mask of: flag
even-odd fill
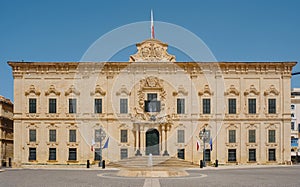
[[[212,139],[211,137],[209,142],[210,146],[210,151],[212,151],[213,150]]]
[[[108,137],[103,147],[103,149],[106,148],[108,148],[109,138],[110,137]]]
[[[155,38],[154,29],[153,16],[153,12],[151,8],[151,38],[154,39]]]
[[[196,146],[197,151],[198,151],[200,147],[200,143],[197,139]]]
[[[91,147],[91,151],[94,151],[94,147],[95,143],[94,139],[92,139]]]

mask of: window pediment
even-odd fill
[[[198,94],[200,96],[207,95],[212,96],[214,94],[211,90],[208,85],[205,85],[203,91],[199,91]]]
[[[49,89],[46,91],[45,92],[46,97],[47,96],[51,94],[52,93],[58,96],[60,95],[60,92],[53,86],[55,85],[50,85]]]
[[[277,96],[278,94],[279,96],[279,91],[276,89],[274,85],[271,85],[270,88],[269,88],[264,92],[264,96],[267,96],[273,94]]]
[[[80,92],[76,89],[74,85],[70,85],[72,86],[65,92],[65,96],[67,96],[71,94],[72,93],[76,95],[77,96],[81,95],[80,94]]]
[[[25,91],[25,96],[27,96],[31,94],[32,93],[38,96],[40,95],[40,91],[37,90],[34,85],[30,85],[29,90]]]
[[[232,94],[238,96],[239,96],[239,92],[235,87],[234,85],[231,85],[229,89],[227,89],[227,91],[223,94],[226,96]]]
[[[250,88],[245,91],[244,94],[246,96],[250,95],[251,93],[255,95],[259,95],[261,93],[253,86],[255,85],[251,85]]]
[[[181,85],[180,85],[177,92],[175,92],[177,91],[173,92],[173,96],[177,96],[177,95],[181,94],[185,96],[189,95],[188,94],[188,90],[187,92],[184,87]]]
[[[128,96],[132,95],[131,94],[131,92],[124,86],[126,85],[121,85],[123,86],[119,89],[120,90],[116,92],[116,95],[119,96],[122,94],[124,94]]]
[[[93,91],[89,94],[92,96],[93,96],[98,93],[99,94],[103,96],[107,95],[106,94],[106,91],[103,90],[100,86],[101,85],[96,85],[95,91]]]

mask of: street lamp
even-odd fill
[[[205,129],[205,127],[203,130],[199,132],[199,137],[203,142],[203,167],[206,167],[205,156],[205,142],[207,141],[208,137],[208,133]]]
[[[97,134],[96,133],[96,137],[100,144],[99,155],[100,156],[99,167],[102,167],[102,141],[105,139],[106,135],[105,131],[100,127],[100,128]]]

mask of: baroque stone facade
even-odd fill
[[[137,45],[137,53],[131,56],[127,62],[7,62],[13,69],[14,83],[14,98],[15,102],[14,115],[15,133],[15,152],[14,163],[18,166],[26,164],[84,164],[88,160],[99,160],[99,148],[105,146],[102,151],[103,159],[107,161],[117,161],[124,158],[150,154],[166,156],[175,156],[198,164],[203,155],[203,144],[199,137],[199,132],[205,129],[209,134],[205,146],[206,159],[213,163],[216,159],[222,164],[278,164],[290,162],[290,123],[291,119],[290,110],[290,85],[291,71],[296,62],[176,62],[175,57],[167,53],[167,44],[154,39],[149,39]],[[197,149],[197,142],[201,142],[202,149]]]
[[[9,166],[10,161],[13,157],[13,106],[12,102],[8,99],[7,99],[2,96],[0,96],[0,162],[1,160],[0,166]]]

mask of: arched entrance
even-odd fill
[[[158,130],[154,129],[149,129],[146,133],[146,155],[149,155],[151,153],[153,155],[159,155],[159,134]]]

